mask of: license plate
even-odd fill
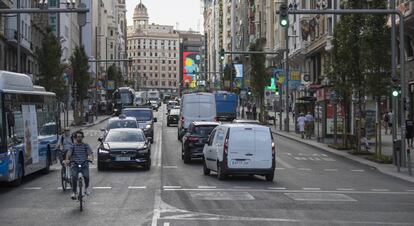
[[[130,161],[130,157],[116,157],[115,160],[118,161]]]
[[[231,163],[232,166],[243,166],[241,167],[247,166],[251,163],[250,162],[249,160],[232,160]]]

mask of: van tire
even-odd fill
[[[220,180],[225,180],[226,178],[226,173],[225,175],[224,171],[222,167],[222,165],[223,164],[219,163],[217,165],[217,178]]]
[[[207,168],[206,163],[204,158],[203,160],[203,174],[206,175],[210,175],[211,170]]]
[[[274,179],[274,173],[269,174],[265,175],[266,181],[272,182]]]

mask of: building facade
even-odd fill
[[[179,33],[171,26],[166,25],[150,24],[149,21],[148,11],[144,4],[140,2],[135,9],[133,17],[133,25],[128,26],[127,37],[127,49],[128,57],[132,59],[132,63],[129,69],[128,79],[136,90],[158,90],[167,93],[178,93],[178,89],[180,80],[180,44]]]

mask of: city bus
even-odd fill
[[[116,114],[120,113],[123,107],[129,107],[134,106],[135,95],[135,91],[131,88],[127,87],[120,87],[114,91],[113,95],[114,113]]]
[[[50,92],[46,92],[43,87],[33,85],[31,78],[27,75],[4,71],[0,71],[0,110],[1,108],[0,120],[0,182],[9,182],[15,185],[19,185],[25,175],[40,171],[48,173],[51,165],[56,162],[56,146],[58,139],[58,129],[59,112],[55,94]]]

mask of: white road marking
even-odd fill
[[[283,187],[268,187],[268,189],[275,190],[284,190],[287,188]]]
[[[182,187],[180,186],[163,186],[164,189],[179,189]]]
[[[388,191],[390,190],[388,189],[371,189],[371,191],[383,192]]]
[[[316,191],[317,190],[322,190],[319,188],[301,188],[304,190],[312,190]]]
[[[311,171],[311,169],[307,168],[298,168],[298,170],[305,171]]]
[[[364,172],[365,170],[356,169],[354,170],[350,170],[353,172]]]
[[[330,193],[284,193],[286,196],[296,201],[315,201],[322,202],[320,201],[331,202],[338,202],[353,201],[353,202],[358,201],[344,194]]]
[[[168,222],[164,222],[163,226],[170,226],[170,223]]]
[[[157,156],[158,161],[157,164],[158,167],[161,167],[162,161],[162,151],[161,153],[162,149],[162,134],[160,131],[158,134],[159,137],[157,141],[158,143],[159,141]]]
[[[280,153],[283,154],[291,156],[293,154],[291,153]]]
[[[280,164],[285,168],[289,168],[290,169],[295,168],[293,166],[288,163],[284,161],[279,157],[280,158],[277,158],[276,162]]]
[[[112,189],[112,187],[106,186],[102,186],[98,187],[92,187],[92,189],[101,190],[107,190]]]
[[[324,171],[338,171],[338,169],[324,169]]]
[[[214,189],[217,187],[215,186],[198,186],[199,189]]]
[[[410,192],[414,192],[414,189],[408,189],[404,191]]]
[[[176,169],[179,167],[175,166],[163,166],[163,168],[168,169]]]
[[[148,187],[144,186],[129,186],[128,189],[145,189]]]
[[[275,170],[285,170],[285,168],[275,168]]]
[[[40,190],[43,188],[41,187],[26,187],[22,189],[26,190]]]
[[[339,188],[336,190],[341,191],[353,191],[356,189],[350,188]]]
[[[57,190],[63,190],[63,188],[62,187],[58,187]]]

